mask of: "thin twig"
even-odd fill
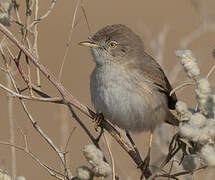
[[[27,107],[24,102],[20,97],[19,99],[21,104],[25,112],[28,117],[34,128],[41,136],[50,146],[57,154],[60,159],[62,164],[63,164],[64,167],[67,167],[64,157],[64,155],[55,145],[52,141],[45,133],[40,127],[37,123],[33,118],[27,108]],[[19,92],[13,77],[10,71],[8,71],[8,74],[15,89],[17,93]],[[70,170],[68,168],[67,170],[68,174],[70,174]]]
[[[38,32],[37,27],[38,29],[38,23],[36,23],[35,25],[34,23],[33,32],[33,48],[32,48],[34,55],[35,53],[36,58],[39,58],[38,49],[37,43],[38,39]],[[40,89],[41,85],[40,78],[40,73],[38,68],[36,68],[37,85]],[[38,17],[39,3],[39,1],[37,0],[35,0],[35,19],[39,18]]]
[[[206,77],[208,79],[212,73],[213,73],[215,69],[215,65],[213,65],[213,66],[208,73]]]
[[[18,150],[20,150],[24,152],[28,155],[34,160],[42,166],[40,167],[42,167],[49,172],[50,175],[57,178],[57,179],[64,180],[65,180],[64,175],[56,170],[48,166],[44,163],[35,155],[27,149],[25,148],[27,147],[16,146],[18,145],[12,144],[9,142],[0,141],[0,144],[3,145],[11,146]]]
[[[184,171],[177,173],[170,175],[172,174],[164,174],[158,175],[155,177],[167,177],[175,179],[179,179],[177,177],[184,175],[190,174],[194,172],[199,171],[199,170],[207,168],[207,166],[202,166],[204,167],[201,167],[197,169],[192,172],[186,171]]]
[[[65,101],[68,105],[72,105],[78,109],[83,113],[89,117],[93,119],[96,115],[95,113],[86,106],[82,104],[67,91],[64,87],[56,78],[53,74],[49,72],[49,71],[45,66],[40,63],[39,59],[35,58],[29,50],[25,48],[25,46],[21,44],[7,28],[0,24],[0,31],[7,36],[9,40],[19,48],[25,55],[29,57],[29,59],[34,65],[40,69],[40,70],[44,75],[57,89],[63,97]],[[112,125],[105,120],[101,121],[101,126],[107,130],[111,135],[118,143],[129,155],[138,166],[141,162],[142,164],[142,159],[135,151],[132,146],[125,141],[116,130]],[[147,177],[149,176],[148,172],[146,172],[145,176]]]
[[[72,36],[75,26],[75,22],[78,9],[79,5],[81,1],[82,0],[78,0],[76,5],[75,8],[72,21],[72,26],[69,34],[68,39],[66,43],[66,47],[64,55],[60,69],[58,77],[58,80],[61,81],[62,74],[64,65],[67,57],[70,45],[71,39],[72,41]]]
[[[113,156],[111,150],[110,146],[105,134],[106,133],[104,130],[103,134],[104,140],[107,146],[111,161],[112,167],[112,180],[116,180],[115,171],[115,164]]]
[[[13,99],[10,93],[8,93],[8,115],[10,130],[10,143],[14,144],[15,142],[14,126],[14,122],[13,107]],[[13,147],[11,147],[11,156],[12,158],[11,157],[12,164],[11,162],[12,166],[12,178],[15,179],[16,175],[16,155],[15,148]],[[5,38],[3,38],[3,39],[0,46],[0,50],[3,60],[4,58],[6,69],[7,67],[7,71],[9,71],[10,66],[9,66],[4,54],[4,52],[2,48],[2,42],[3,42]],[[7,72],[6,76],[7,82],[7,86],[10,88],[12,88],[12,84],[9,76]]]
[[[13,59],[21,76],[23,80],[24,80],[27,85],[29,84],[29,82],[26,76],[19,63],[19,62],[14,56],[8,47],[7,46],[7,50],[11,58],[12,59]],[[42,89],[33,84],[31,84],[32,88],[32,90],[42,97],[47,98],[51,98],[48,94],[40,90]],[[21,56],[21,52],[20,50],[20,54]]]
[[[215,23],[207,20],[205,21],[201,24],[200,25],[197,29],[196,27],[195,30],[189,34],[184,37],[180,42],[180,46],[182,49],[186,49],[184,48],[188,47],[189,44],[202,36],[202,34],[203,34],[210,31],[215,31]]]
[[[88,30],[91,38],[91,30],[88,20],[85,9],[82,3],[81,8],[85,18],[85,20],[87,24]]]
[[[169,25],[164,25],[162,29],[158,35],[153,39],[152,40],[150,44],[152,49],[155,51],[156,51],[155,54],[155,59],[158,60],[158,61],[162,66],[163,64],[165,49],[165,45],[167,38],[168,33],[170,28],[169,29]]]
[[[51,0],[51,2],[50,6],[45,14],[38,18],[36,17],[34,21],[33,20],[32,24],[29,25],[29,27],[31,27],[38,23],[40,21],[45,19],[46,18],[47,18],[54,8],[55,4],[56,4],[57,0]]]
[[[12,95],[8,93],[9,94],[8,99],[8,113],[10,128],[10,141],[13,145],[15,142],[14,125],[14,118],[13,103],[13,99]],[[12,159],[11,157],[12,163],[12,176],[14,180],[16,176],[16,155],[15,148],[13,147],[11,147],[11,151]],[[12,88],[12,84],[8,75],[8,74],[6,75],[7,79],[7,84],[9,88]]]
[[[64,148],[64,152],[66,152],[70,141],[72,136],[76,129],[76,127],[74,127],[70,133],[70,134],[66,143],[65,147]]]
[[[50,102],[55,103],[62,104],[63,102],[62,98],[57,97],[53,98],[43,98],[31,96],[22,95],[13,91],[10,89],[1,84],[0,83],[0,88],[4,89],[5,90],[9,93],[14,97],[19,97],[17,98],[23,99],[37,101],[46,102]]]
[[[170,96],[176,92],[177,91],[187,86],[193,86],[196,84],[192,82],[183,82],[185,83],[181,84],[173,89],[171,90],[170,95]]]
[[[28,41],[26,41],[27,37],[29,33],[29,28],[30,20],[32,12],[33,3],[29,0],[25,0],[26,2],[26,14],[25,25],[25,29],[24,36],[22,40],[22,41],[24,45],[25,41],[27,42],[27,45],[29,49],[31,49],[30,42]],[[27,67],[27,73],[28,71],[27,75],[29,83],[28,86],[29,84],[29,89],[31,96],[33,96],[32,85],[31,87],[32,82],[31,79],[31,75],[30,64],[27,56],[25,56]]]

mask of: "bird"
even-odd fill
[[[163,70],[156,60],[145,51],[143,40],[133,31],[125,25],[121,24],[114,24],[112,25],[108,25],[102,28],[86,41],[79,42],[79,45],[83,46],[90,47],[92,56],[95,63],[95,67],[90,78],[90,83],[91,101],[97,113],[103,113],[104,118],[108,119],[111,123],[126,131],[126,132],[137,133],[145,131],[150,131],[150,135],[148,155],[150,156],[153,132],[156,127],[160,126],[164,121],[174,125],[178,125],[178,119],[172,114],[170,110],[174,110],[177,100],[176,94],[174,93],[170,95],[172,88]]]

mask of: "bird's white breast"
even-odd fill
[[[111,121],[112,123],[117,125],[121,128],[132,131],[139,131],[153,129],[164,120],[161,113],[161,118],[157,118],[157,114],[153,112],[154,110],[152,107],[153,103],[160,103],[157,100],[156,94],[151,94],[146,89],[144,94],[143,92],[145,91],[138,88],[142,88],[132,81],[133,75],[129,73],[119,65],[115,64],[110,66],[109,64],[100,66],[98,64],[91,75],[91,98],[95,108],[97,112],[100,112],[104,114],[104,117]]]

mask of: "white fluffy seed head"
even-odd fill
[[[210,135],[210,131],[209,127],[206,126],[202,128],[199,128],[199,135],[197,141],[200,143],[211,142],[212,140]]]
[[[201,158],[195,154],[191,154],[189,155],[185,155],[184,160],[183,158],[182,164],[184,169],[190,172],[192,172],[197,169],[199,168],[204,164]]]
[[[214,126],[212,127],[208,127],[208,133],[211,138],[211,139],[215,140],[215,127]]]
[[[207,98],[211,93],[211,89],[210,84],[208,80],[209,79],[203,78],[201,79],[197,82],[196,92],[198,97],[201,98]]]
[[[208,119],[206,123],[206,126],[211,127],[213,127],[215,130],[215,119]]]
[[[97,148],[94,144],[88,144],[90,145],[86,145],[83,149],[83,153],[88,162],[93,166],[96,166],[103,161],[103,158],[104,156],[101,150]]]
[[[16,177],[16,180],[25,180],[27,179],[23,176],[20,176]]]
[[[0,180],[11,180],[11,177],[9,176],[7,171],[2,169],[0,169]]]
[[[213,104],[211,94],[211,89],[209,81],[205,78],[203,78],[197,81],[197,85],[195,89],[197,97],[198,107],[201,113],[208,117],[213,117],[213,107],[212,109]]]
[[[0,23],[6,26],[9,26],[11,22],[11,16],[12,4],[12,0],[0,0]]]
[[[210,142],[214,142],[215,138],[215,128],[214,124],[212,127],[208,122],[207,125],[203,128],[201,128],[201,131],[199,133],[201,134],[200,139],[202,141],[208,140],[206,141]]]
[[[198,128],[204,126],[207,120],[204,115],[203,115],[200,113],[196,113],[192,114],[192,115],[190,119],[189,124],[193,127],[197,127]]]
[[[188,111],[188,108],[185,102],[179,101],[177,101],[176,105],[176,109],[178,113],[183,113]]]
[[[176,110],[177,112],[180,116],[180,121],[188,121],[190,118],[192,114],[188,109],[187,105],[185,105],[187,104],[181,101],[178,101],[176,104]]]
[[[214,145],[206,144],[202,147],[200,154],[203,159],[204,159],[208,166],[210,166],[214,167],[215,165],[215,150]]]
[[[199,133],[199,129],[191,126],[192,125],[190,125],[186,123],[182,124],[180,124],[179,127],[179,132],[181,136],[191,140],[196,141],[198,140],[200,134]]]
[[[104,162],[102,162],[93,168],[93,173],[94,171],[95,176],[102,177],[100,176],[105,177],[106,177],[110,175],[112,171],[110,165],[107,163],[103,161]]]
[[[177,50],[175,51],[176,57],[177,55],[180,59],[181,63],[184,67],[185,70],[190,78],[196,80],[199,78],[200,72],[198,65],[197,65],[195,57],[192,55],[192,51],[190,50]]]
[[[76,170],[76,175],[79,180],[91,180],[93,176],[92,175],[92,171],[86,166],[80,166],[82,167],[78,167]]]

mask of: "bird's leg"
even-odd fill
[[[93,119],[94,124],[95,122],[94,127],[97,132],[98,130],[98,128],[103,120],[104,120],[104,117],[102,113],[97,113]]]
[[[150,162],[150,157],[152,142],[153,136],[153,132],[151,129],[150,134],[149,143],[147,155],[145,159],[144,160],[144,165],[145,163],[147,168],[148,167]]]
[[[150,157],[152,142],[153,136],[153,132],[151,129],[150,134],[149,143],[147,155],[144,160],[143,163],[138,166],[140,169],[144,170],[148,169],[150,161]]]

